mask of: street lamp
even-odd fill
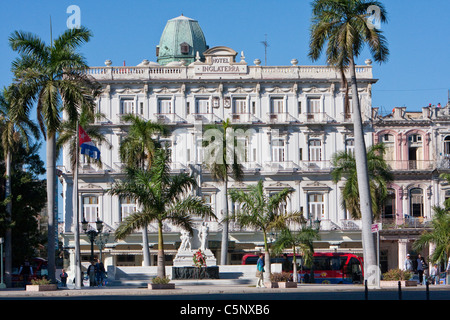
[[[103,222],[97,217],[96,225],[97,231],[93,229],[88,230],[89,224],[83,217],[82,226],[82,227],[84,231],[88,236],[91,244],[91,250],[90,261],[94,261],[94,242],[98,234],[100,234],[103,228]]]
[[[105,233],[100,232],[95,242],[100,252],[100,261],[104,261],[102,259],[102,252],[109,238],[110,232],[103,232]]]

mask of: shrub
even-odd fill
[[[170,281],[171,280],[167,277],[162,278],[160,277],[156,277],[152,279],[152,283],[155,284],[168,284]]]
[[[272,273],[270,277],[271,282],[286,282],[291,281],[291,274],[287,272],[284,272],[280,273]]]
[[[412,274],[410,271],[406,271],[399,269],[392,269],[387,272],[383,274],[383,280],[392,281],[401,281],[408,280],[411,278]]]
[[[51,284],[50,280],[46,279],[32,279],[31,282],[32,285],[46,285]]]

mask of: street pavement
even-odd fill
[[[288,293],[293,294],[307,293],[316,294],[323,293],[324,295],[346,293],[358,294],[364,299],[366,293],[398,292],[398,288],[394,288],[370,289],[366,292],[364,285],[299,284],[297,288],[257,288],[251,284],[243,284],[235,283],[225,280],[173,280],[170,282],[175,283],[175,289],[152,290],[145,286],[115,286],[93,287],[83,287],[80,289],[75,289],[71,286],[53,291],[30,292],[22,288],[9,288],[0,290],[0,299],[23,298],[63,297],[74,298],[86,296],[95,297],[121,296],[130,298],[144,296],[180,296],[178,297],[186,296],[189,300],[196,295],[201,296],[209,295],[226,294],[240,295],[245,294],[252,296],[263,294],[284,294]],[[450,285],[429,285],[429,292],[450,292]],[[400,292],[426,292],[426,287],[422,285],[415,287],[402,287]]]

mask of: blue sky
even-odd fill
[[[106,59],[112,60],[114,65],[136,65],[144,59],[156,61],[155,50],[167,20],[182,15],[198,20],[210,47],[221,45],[228,46],[239,52],[243,51],[249,64],[257,58],[264,62],[264,48],[261,43],[267,33],[268,47],[268,65],[290,65],[290,59],[297,58],[300,65],[324,64],[325,58],[313,64],[308,58],[309,30],[311,15],[311,0],[230,0],[226,1],[210,0],[206,1],[168,0],[131,0],[127,1],[105,0],[18,0],[2,2],[0,13],[0,88],[12,82],[11,63],[16,55],[9,46],[8,38],[14,30],[21,30],[35,33],[48,43],[50,39],[50,16],[52,21],[53,37],[59,35],[67,28],[66,22],[70,15],[66,9],[71,5],[79,5],[81,12],[81,23],[93,31],[93,39],[80,49],[91,66],[103,66]],[[383,0],[388,12],[389,24],[381,26],[388,40],[391,54],[388,63],[374,65],[374,75],[379,81],[373,88],[373,105],[387,112],[395,106],[406,106],[409,111],[416,111],[429,104],[446,103],[450,86],[450,25],[448,21],[450,0]],[[367,58],[372,58],[366,49],[356,62],[362,65]],[[44,150],[41,158],[46,159]]]

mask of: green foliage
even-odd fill
[[[411,278],[412,274],[410,271],[407,271],[399,269],[392,269],[387,272],[383,274],[383,280],[390,281],[401,281],[408,280]]]
[[[32,285],[47,285],[51,284],[51,281],[47,279],[32,279],[31,282]]]
[[[154,277],[152,280],[152,284],[168,284],[170,282],[170,278],[168,277]]]

